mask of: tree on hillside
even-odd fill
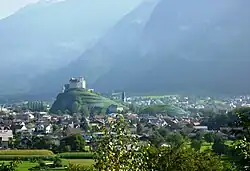
[[[81,113],[83,117],[89,117],[90,115],[90,113],[88,107],[85,105],[83,105],[80,110]]]
[[[76,101],[72,104],[71,113],[78,113],[79,111],[79,105],[77,101]]]

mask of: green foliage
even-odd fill
[[[167,136],[166,141],[172,146],[177,146],[181,145],[184,141],[184,139],[182,135],[180,133],[176,132],[177,133],[172,133]]]
[[[136,127],[136,133],[139,135],[141,135],[143,130],[143,128],[140,122],[138,120]]]
[[[144,170],[144,165],[142,164],[143,154],[138,152],[138,146],[139,148],[138,142],[134,136],[133,138],[127,129],[127,124],[124,120],[122,116],[121,115],[117,122],[112,123],[109,127],[109,129],[103,127],[105,134],[101,139],[97,139],[97,148],[95,153],[95,157],[96,161],[95,166],[96,169],[101,171],[104,170],[119,170],[128,171],[133,170],[135,171]]]
[[[90,130],[90,128],[87,121],[85,117],[82,117],[80,125],[81,129],[84,129],[82,130],[86,131]]]
[[[250,166],[250,108],[244,107],[243,108],[239,108],[234,110],[233,113],[236,114],[237,117],[235,121],[232,125],[234,127],[238,127],[242,128],[235,131],[232,131],[232,133],[238,137],[238,140],[234,142],[233,147],[233,149],[231,149],[231,156],[230,156],[232,160],[236,165],[238,170],[249,170]]]
[[[165,138],[170,134],[170,131],[166,128],[161,127],[158,131],[161,136]]]
[[[56,167],[62,167],[62,161],[57,155],[53,160],[53,165]]]
[[[20,165],[21,161],[19,160],[15,160],[11,161],[11,162],[7,164],[5,163],[1,163],[0,166],[0,171],[16,171],[18,166],[19,163]]]
[[[215,138],[215,134],[212,132],[208,132],[210,133],[206,133],[204,136],[205,141],[209,143],[210,143],[214,142]]]
[[[162,137],[160,133],[156,130],[150,135],[149,139],[150,143],[155,146],[158,147],[165,143],[165,141],[164,137]]]
[[[104,128],[105,134],[102,138],[96,140],[97,143],[97,147],[95,155],[96,162],[95,165],[95,169],[102,171],[110,170],[135,171],[149,171],[153,170],[158,171],[212,171],[225,171],[232,166],[229,164],[226,166],[219,156],[217,156],[209,152],[200,152],[189,147],[183,142],[183,137],[177,133],[170,136],[167,136],[173,145],[166,147],[161,147],[151,146],[147,144],[144,145],[139,143],[126,129],[126,122],[124,122],[122,116],[118,121],[111,124],[108,128]],[[159,132],[155,130],[159,135],[160,136]]]
[[[93,153],[87,152],[71,152],[67,153],[61,153],[59,154],[60,158],[69,159],[93,159]]]
[[[84,151],[85,149],[85,145],[86,143],[83,137],[81,136],[83,135],[78,134],[74,134],[72,135],[71,135],[62,139],[60,143],[60,149],[62,150],[66,149],[67,146],[70,146],[70,150],[73,151]]]
[[[237,167],[241,169],[242,170],[243,170],[247,167],[248,169],[250,166],[250,142],[245,139],[247,138],[244,138],[244,139],[236,141],[234,144],[234,149],[233,153],[235,153],[234,156],[233,161],[234,159],[234,162],[239,166]]]
[[[213,152],[214,152],[220,155],[225,154],[227,154],[227,146],[225,145],[225,141],[221,138],[216,138],[212,146],[212,148]]]
[[[202,141],[201,140],[193,139],[191,142],[191,147],[196,150],[199,151],[200,151],[200,150],[202,146]]]
[[[93,171],[96,170],[92,167],[88,167],[75,164],[70,163],[67,168],[66,171]]]
[[[145,151],[146,161],[143,163],[145,164],[147,169],[145,170],[167,171],[202,171],[212,171],[216,170],[217,171],[221,171],[226,170],[220,158],[210,153],[206,152],[199,152],[187,147],[183,145],[179,145],[181,146],[169,147],[163,147],[157,148],[151,147],[146,150]]]
[[[157,114],[167,115],[171,116],[182,115],[186,115],[186,112],[180,108],[173,105],[167,104],[165,105],[153,105],[145,107],[144,109],[139,112],[142,114],[148,114],[154,116]]]
[[[26,145],[30,147],[30,148],[37,149],[51,149],[54,144],[53,140],[51,138],[47,137],[44,136],[44,137],[33,136],[31,142],[28,144]]]

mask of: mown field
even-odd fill
[[[28,171],[28,169],[34,167],[38,165],[38,162],[32,162],[30,161],[34,158],[38,160],[41,159],[47,163],[51,163],[53,158],[56,156],[58,156],[62,159],[62,163],[63,167],[59,168],[51,169],[49,170],[65,170],[64,167],[69,165],[69,163],[76,164],[84,166],[91,166],[94,162],[92,153],[78,152],[67,153],[63,153],[55,155],[52,151],[46,150],[0,150],[0,163],[7,163],[11,161],[11,160],[18,159],[22,161],[22,162],[18,167],[18,171]]]
[[[69,163],[85,166],[87,167],[90,166],[94,164],[94,160],[90,159],[64,159],[62,160],[63,164],[63,167],[60,168],[50,169],[51,171],[56,170],[61,170],[61,171],[65,170],[64,167],[65,165],[66,167]],[[34,163],[27,161],[23,161],[18,167],[18,171],[28,171],[29,169],[38,165],[38,163]],[[9,161],[0,161],[2,163],[7,163],[11,161]],[[46,161],[50,163],[52,161]]]
[[[208,150],[212,150],[212,147],[213,143],[211,143],[203,142],[200,150],[203,151]],[[233,144],[233,141],[229,141],[229,140],[224,143],[229,146]],[[187,144],[190,146],[191,146],[191,143]]]

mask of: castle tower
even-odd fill
[[[122,101],[125,102],[126,102],[126,96],[125,92],[122,92]]]
[[[85,89],[86,89],[86,80],[82,77],[80,77],[79,80],[79,87]]]

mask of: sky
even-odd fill
[[[31,3],[37,2],[39,0],[0,0],[0,19],[4,18],[12,14],[21,8]]]

